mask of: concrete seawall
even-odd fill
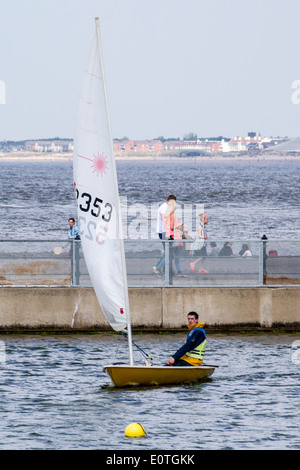
[[[147,331],[178,330],[186,327],[186,314],[193,310],[198,312],[202,321],[206,322],[206,327],[220,331],[225,330],[266,329],[300,330],[300,288],[295,287],[265,288],[174,288],[129,288],[129,296],[133,330]],[[81,331],[103,331],[111,329],[102,312],[92,288],[42,287],[9,287],[0,289],[0,332],[60,331],[64,332]]]

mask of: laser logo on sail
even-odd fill
[[[97,176],[101,175],[102,176],[107,173],[108,167],[108,162],[103,152],[100,155],[99,151],[97,155],[93,154],[93,160],[92,158],[88,158],[84,156],[80,155],[78,155],[78,157],[91,161],[92,163],[91,167],[93,171],[91,171],[97,175]]]

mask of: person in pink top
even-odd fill
[[[163,218],[165,225],[165,231],[166,229],[165,235],[167,240],[182,240],[183,222],[179,224],[177,218],[175,214],[176,206],[176,201],[171,199],[168,203],[168,207],[164,215],[163,214]],[[174,259],[178,277],[186,277],[181,272],[180,261],[179,257],[180,249],[183,244],[184,243],[179,241],[171,247],[170,252],[171,256],[170,257],[170,272],[172,272],[171,266],[173,257]]]
[[[168,208],[168,204],[170,200],[172,200],[176,201],[176,196],[174,195],[169,195],[166,201],[162,204],[160,206],[158,210],[157,219],[157,224],[156,231],[161,241],[166,239],[165,230],[165,225],[164,220],[163,218],[165,213]],[[153,267],[153,273],[157,275],[158,276],[163,273],[165,264],[165,243],[163,243],[163,253],[158,263],[154,266]]]

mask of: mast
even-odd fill
[[[124,278],[124,287],[125,309],[127,325],[128,344],[129,350],[129,362],[132,367],[133,363],[132,338],[129,301],[126,269],[125,255],[123,238],[122,229],[122,223],[120,203],[119,194],[117,194],[118,206],[118,232],[117,236],[119,237],[121,248],[121,260],[123,268]],[[116,166],[114,156],[113,143],[109,110],[105,76],[104,71],[104,66],[102,49],[100,31],[99,23],[99,19],[97,16],[95,19],[96,26],[96,30],[100,59],[100,63],[102,72],[104,93],[107,117],[108,121],[109,134],[109,138],[111,149],[111,154],[114,162],[113,167],[113,171],[116,189],[118,187],[117,174],[116,170]]]

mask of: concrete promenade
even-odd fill
[[[129,297],[131,308],[132,326],[134,331],[168,331],[186,329],[186,314],[193,310],[198,312],[202,321],[206,322],[206,328],[219,331],[256,330],[289,330],[300,331],[300,287],[294,287],[178,287],[166,288],[152,287],[134,288],[129,288]],[[88,287],[5,287],[0,289],[0,333],[9,332],[66,332],[89,331],[112,331],[100,308],[93,289]]]

